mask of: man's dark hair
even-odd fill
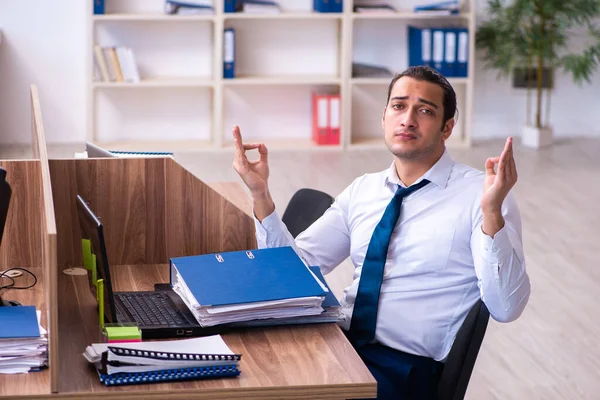
[[[403,77],[410,77],[414,79],[425,81],[435,84],[441,87],[443,91],[443,109],[444,109],[442,130],[447,121],[455,116],[457,109],[456,94],[453,88],[445,77],[436,70],[428,66],[412,66],[402,72],[395,75],[389,85],[387,95],[386,106],[389,102],[392,89],[397,80]]]

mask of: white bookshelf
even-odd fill
[[[457,92],[459,112],[458,123],[448,144],[457,147],[469,146],[473,103],[474,41],[475,17],[473,0],[465,0],[461,14],[447,16],[418,14],[410,11],[414,5],[425,4],[429,0],[388,0],[399,12],[391,14],[353,14],[353,0],[344,0],[344,13],[312,13],[312,0],[280,0],[281,14],[223,13],[223,0],[213,0],[215,15],[167,15],[162,12],[163,0],[105,0],[105,15],[94,15],[90,4],[88,127],[88,140],[110,149],[179,151],[205,149],[231,151],[231,126],[239,124],[246,141],[264,141],[270,149],[321,150],[385,149],[380,121],[390,78],[352,78],[352,62],[363,62],[386,66],[394,73],[408,68],[407,25],[430,27],[460,26],[469,28],[469,69],[467,78],[448,78]],[[104,46],[130,46],[135,55],[141,78],[139,83],[93,81],[93,44]],[[312,113],[311,96],[312,91],[341,94],[341,136],[339,145],[317,145],[311,142]],[[223,30],[229,27],[236,29],[236,79],[222,78]],[[360,3],[378,3],[373,0],[364,0]]]

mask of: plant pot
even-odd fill
[[[526,125],[522,127],[521,139],[521,143],[525,146],[535,148],[540,148],[552,145],[552,139],[553,135],[552,128],[547,126],[546,127],[538,128],[534,126]]]

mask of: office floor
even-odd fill
[[[532,284],[532,294],[528,306],[520,319],[510,324],[501,324],[491,320],[468,390],[467,399],[598,399],[600,395],[600,310],[595,293],[600,293],[600,269],[595,267],[600,255],[600,157],[600,139],[576,139],[557,142],[553,147],[540,151],[525,149],[516,144],[515,149],[519,180],[514,189],[522,215],[524,243],[528,271]],[[387,168],[392,160],[386,151],[316,152],[305,151],[291,152],[276,151],[270,155],[271,176],[270,185],[275,202],[281,213],[295,191],[302,187],[313,187],[336,195],[356,177],[362,174]],[[208,181],[239,180],[232,166],[232,153],[216,152],[175,154],[175,158],[199,178]],[[455,160],[483,169],[485,158],[500,154],[503,145],[502,140],[475,145],[471,150],[450,150]],[[352,267],[347,261],[326,277],[338,297],[350,279]],[[71,157],[74,151],[82,151],[82,146],[55,146],[50,148],[50,157]],[[26,155],[17,149],[0,149],[0,158],[17,158]]]

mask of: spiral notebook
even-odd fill
[[[134,373],[120,373],[108,375],[108,374],[99,373],[101,383],[107,386],[153,383],[175,381],[192,380],[197,379],[217,377],[234,377],[240,374],[239,369],[234,365],[225,365],[221,366],[215,366],[175,369],[154,371]]]
[[[106,385],[121,385],[195,379],[215,377],[232,377],[240,374],[238,367],[242,354],[234,354],[219,335],[204,337],[182,340],[128,343],[117,344],[97,343],[87,347],[84,356],[87,360],[95,365],[101,382]]]

